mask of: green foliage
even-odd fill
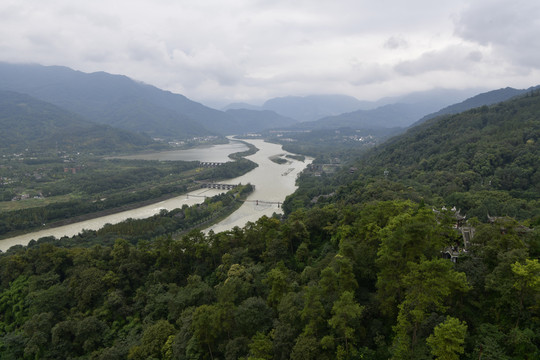
[[[536,166],[517,153],[512,159],[533,169],[528,183],[518,184],[496,169],[504,168],[510,159],[483,140],[484,132],[495,133],[523,151],[537,142],[525,132],[511,140],[499,130],[516,135],[518,125],[514,118],[524,108],[523,124],[529,124],[538,96],[438,120],[388,145],[396,154],[379,149],[361,174],[347,172],[318,180],[302,175],[299,193],[288,200],[287,216],[266,217],[222,233],[184,232],[236,203],[236,194],[221,195],[200,205],[161,213],[147,220],[132,220],[65,240],[42,239],[26,247],[15,247],[0,256],[0,358],[5,359],[36,358],[141,359],[432,359],[537,359],[540,353],[539,240],[534,199]],[[503,206],[516,210],[520,218],[469,219],[472,235],[466,252],[461,252],[455,263],[442,257],[449,246],[463,248],[463,235],[456,226],[456,214],[440,207],[448,198],[463,202],[472,213]],[[470,142],[453,151],[430,126],[453,127],[461,115],[470,117],[458,127]],[[390,155],[401,163],[385,176],[377,165]],[[440,165],[445,163],[467,181],[460,183]],[[484,188],[476,182],[491,177],[493,190]],[[428,140],[426,147],[417,149],[412,137]],[[452,150],[457,164],[450,164],[446,152]],[[424,153],[425,157],[411,160],[406,156]],[[473,144],[469,134],[483,135]],[[152,177],[156,169],[141,170]],[[240,195],[249,191],[248,186],[237,190]],[[469,161],[459,155],[469,150]],[[444,148],[437,153],[435,140]],[[475,143],[484,148],[479,154]]]
[[[264,333],[258,332],[252,337],[252,341],[249,345],[250,355],[247,359],[253,359],[253,360],[257,359],[270,360],[273,358],[272,353],[273,353],[272,342],[269,336],[265,336]]]
[[[347,356],[351,353],[351,347],[355,342],[356,337],[355,330],[355,325],[357,321],[361,316],[364,308],[354,301],[354,293],[346,291],[341,294],[341,296],[334,304],[332,308],[332,316],[328,321],[329,326],[336,332],[336,338],[343,342],[343,347]]]
[[[168,343],[170,336],[175,333],[175,329],[171,324],[164,320],[160,320],[153,325],[147,328],[144,332],[141,340],[141,344],[131,348],[127,359],[135,359],[164,358],[161,356],[168,352]]]
[[[425,208],[415,209],[411,208],[406,211],[392,218],[384,228],[380,230],[381,242],[377,255],[377,264],[380,269],[377,280],[378,294],[382,305],[381,310],[388,315],[395,315],[396,307],[403,299],[405,292],[404,276],[410,271],[410,267],[424,259],[431,259],[439,254],[447,241],[444,237],[445,233],[435,216],[434,212]]]
[[[0,335],[4,335],[14,330],[24,324],[24,323],[28,317],[28,308],[24,301],[28,295],[28,277],[21,275],[12,282],[7,289],[0,293]]]
[[[459,360],[460,356],[458,355],[464,353],[464,349],[463,345],[465,341],[465,337],[467,330],[467,325],[459,321],[458,319],[448,316],[444,322],[436,326],[433,334],[428,337],[426,341],[431,349],[432,355],[438,360]]]
[[[395,328],[396,336],[394,340],[394,351],[393,358],[398,359],[410,358],[412,359],[417,357],[418,334],[422,324],[426,321],[431,313],[435,312],[445,314],[449,308],[449,303],[453,295],[459,292],[466,292],[470,290],[465,274],[457,272],[453,269],[453,263],[445,259],[423,260],[419,264],[409,263],[409,271],[403,278],[403,283],[405,295],[403,301],[399,306],[399,311]]]
[[[456,239],[452,221],[420,204],[409,201],[386,201],[350,206],[307,209],[282,220],[266,218],[220,234],[193,232],[177,237],[160,235],[148,241],[146,236],[117,238],[111,244],[77,247],[67,241],[39,242],[28,248],[18,248],[0,256],[0,298],[2,329],[0,356],[7,359],[24,357],[61,358],[93,356],[99,359],[250,358],[294,359],[405,358],[440,357],[441,347],[453,345],[454,352],[502,358],[532,358],[538,353],[539,339],[537,272],[538,262],[526,252],[532,235],[517,222],[508,219],[501,234],[501,223],[479,224],[467,257],[459,258],[457,265],[440,257],[440,249]],[[449,319],[458,317],[467,323],[468,335],[463,343],[453,330],[462,328]],[[88,233],[84,241],[95,242],[110,235],[105,231]],[[305,265],[297,266],[298,251],[303,245]],[[148,220],[148,226],[170,216],[170,212]],[[269,255],[281,248],[281,259]]]

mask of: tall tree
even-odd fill
[[[466,292],[470,289],[465,274],[458,272],[453,269],[454,264],[448,260],[443,259],[425,260],[419,264],[409,263],[410,272],[403,279],[405,294],[405,299],[399,306],[397,324],[394,328],[396,333],[394,340],[394,359],[403,359],[414,358],[415,348],[418,342],[418,331],[421,325],[431,312],[445,313],[449,307],[449,301],[456,292]]]
[[[467,327],[466,323],[460,321],[459,319],[448,316],[444,322],[436,326],[432,335],[429,336],[426,340],[431,350],[432,355],[438,360],[459,360],[459,354],[464,354],[464,348],[465,336],[467,331]]]

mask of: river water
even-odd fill
[[[245,140],[260,149],[256,154],[245,157],[255,162],[260,166],[242,176],[222,182],[227,184],[250,183],[255,185],[255,190],[238,210],[219,223],[206,230],[211,230],[219,232],[231,229],[236,226],[242,227],[249,221],[255,221],[263,215],[270,216],[275,212],[282,213],[281,205],[285,198],[296,190],[295,181],[298,174],[311,162],[310,158],[303,162],[287,158],[287,164],[277,164],[269,159],[276,156],[283,157],[289,153],[281,149],[281,145],[268,143],[261,140]],[[198,189],[190,193],[146,206],[93,219],[54,228],[43,230],[6,239],[0,241],[0,251],[5,251],[10,247],[16,245],[26,245],[32,240],[47,236],[52,236],[59,238],[66,236],[70,237],[80,233],[83,229],[92,230],[97,230],[108,223],[114,224],[130,218],[137,219],[149,217],[163,209],[170,210],[181,207],[185,204],[189,206],[204,201],[204,196],[212,196],[224,191],[215,189]],[[193,149],[188,150],[188,155],[177,151],[156,153],[152,159],[165,160],[196,160],[215,162],[223,162],[230,153],[247,150],[247,146],[237,141],[229,144],[202,148],[198,148],[200,156],[193,159]],[[170,153],[176,153],[176,157]]]
[[[132,155],[117,157],[123,159],[162,160],[202,161],[200,162],[227,162],[232,160],[227,156],[232,153],[242,152],[249,149],[245,144],[239,141],[232,140],[227,144],[211,145],[198,147],[185,150],[176,150],[150,153],[145,154]]]

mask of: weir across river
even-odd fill
[[[224,164],[223,162],[199,162],[199,165],[202,167],[216,167],[220,166]]]
[[[207,229],[216,232],[229,230],[237,226],[242,227],[248,222],[255,222],[262,216],[271,216],[282,211],[282,205],[287,195],[293,193],[296,188],[296,176],[291,176],[303,170],[311,162],[311,158],[303,162],[295,160],[285,166],[269,160],[277,155],[287,154],[280,145],[266,142],[260,139],[244,140],[260,150],[247,158],[260,166],[237,178],[222,181],[231,184],[256,184],[256,189],[240,207],[231,215]],[[98,230],[106,224],[115,224],[128,219],[140,219],[150,217],[164,209],[169,211],[185,206],[191,206],[202,202],[205,198],[227,191],[227,189],[200,188],[202,182],[211,183],[207,180],[193,185],[199,189],[192,189],[188,195],[184,194],[176,197],[137,208],[53,228],[49,228],[7,239],[0,240],[0,251],[5,251],[14,245],[25,245],[33,239],[37,240],[42,237],[53,236],[59,239],[65,236],[71,237],[85,230]],[[146,159],[161,160],[180,160],[191,161],[200,160],[208,162],[213,162],[212,166],[218,166],[217,162],[226,160],[231,152],[247,150],[245,146],[231,150],[228,143],[226,154],[222,157],[217,156],[221,145],[210,147],[206,149],[195,149],[163,152]],[[290,172],[287,176],[282,175],[294,166],[295,170]]]
[[[241,184],[233,184],[215,183],[211,182],[209,183],[200,183],[202,189],[203,188],[215,189],[224,190],[231,190],[239,186]],[[251,185],[253,189],[255,189],[255,185]]]
[[[237,184],[233,184],[213,183],[201,183],[201,188],[219,189],[224,190],[231,190],[237,187],[239,185]]]

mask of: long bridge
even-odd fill
[[[272,201],[258,200],[245,200],[245,202],[255,203],[256,206],[261,205],[277,205],[278,209],[279,208],[281,207],[283,203],[281,202]],[[190,194],[185,196],[188,197],[186,198],[193,197],[206,198],[210,196],[204,195],[200,195]]]
[[[271,201],[259,200],[245,200],[245,202],[249,202],[254,203],[257,205],[277,205],[278,209],[282,204],[282,202]]]
[[[253,203],[257,206],[260,205],[262,206],[265,205],[277,205],[278,209],[282,206],[283,202],[276,201],[272,201],[253,199],[248,199],[244,202]],[[207,195],[203,195],[203,194],[198,195],[194,194],[186,194],[187,199],[191,196],[192,197],[206,198],[210,196]],[[237,186],[239,185],[234,185]]]

